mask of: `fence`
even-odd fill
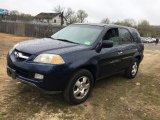
[[[25,23],[9,22],[0,22],[0,32],[3,33],[13,34],[22,36],[37,37],[46,37],[50,36],[54,33],[63,28],[62,26],[57,26],[42,24],[37,24]]]

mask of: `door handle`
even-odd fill
[[[121,51],[117,53],[120,55],[124,53]]]

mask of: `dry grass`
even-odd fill
[[[17,120],[28,119],[44,120],[75,119],[79,120],[83,119],[96,120],[100,119],[105,120],[160,120],[160,53],[158,50],[160,46],[156,46],[156,51],[154,45],[147,45],[145,53],[145,57],[140,67],[139,73],[134,80],[129,80],[125,79],[122,75],[117,75],[113,77],[107,78],[98,82],[91,95],[89,99],[84,103],[80,105],[76,106],[72,106],[66,103],[63,98],[61,94],[57,95],[46,95],[30,87],[14,81],[7,77],[6,72],[6,55],[8,50],[17,42],[25,39],[29,39],[31,38],[20,37],[4,34],[0,34],[0,52],[0,87],[0,119],[13,119]],[[136,85],[137,82],[141,85]]]
[[[0,38],[3,40],[9,40],[16,41],[28,39],[30,37],[17,36],[16,35],[8,34],[0,33]]]

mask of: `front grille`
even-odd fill
[[[9,67],[14,70],[15,70],[17,74],[23,77],[28,78],[32,78],[33,76],[33,74],[32,73],[28,71],[18,67],[14,65],[9,55],[8,55],[7,59],[7,63],[8,67]]]
[[[16,69],[18,68],[15,69],[17,74],[21,76],[26,78],[30,78],[30,76],[29,72],[21,69]]]
[[[20,62],[24,61],[28,59],[30,59],[28,58],[32,55],[30,54],[16,50],[15,49],[13,53],[15,58],[15,59]]]
[[[25,70],[20,68],[13,65],[11,66],[13,67],[9,66],[10,67],[15,70],[16,70],[16,74],[17,74],[23,77],[28,78],[32,78],[33,76],[33,74],[28,71]]]

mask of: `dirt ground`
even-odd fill
[[[63,98],[63,94],[53,95],[48,95],[44,94],[33,88],[10,79],[6,74],[6,55],[9,49],[16,43],[23,40],[32,38],[12,36],[14,35],[0,34],[0,97],[0,119],[14,120],[54,120],[65,119],[72,120],[70,119],[83,120],[145,120],[160,120],[160,45],[156,46],[153,44],[145,45],[145,56],[143,61],[140,66],[139,72],[136,78],[132,80],[125,79],[121,74],[99,81],[96,85],[91,95],[88,100],[84,103],[80,105],[74,106],[69,105]]]

